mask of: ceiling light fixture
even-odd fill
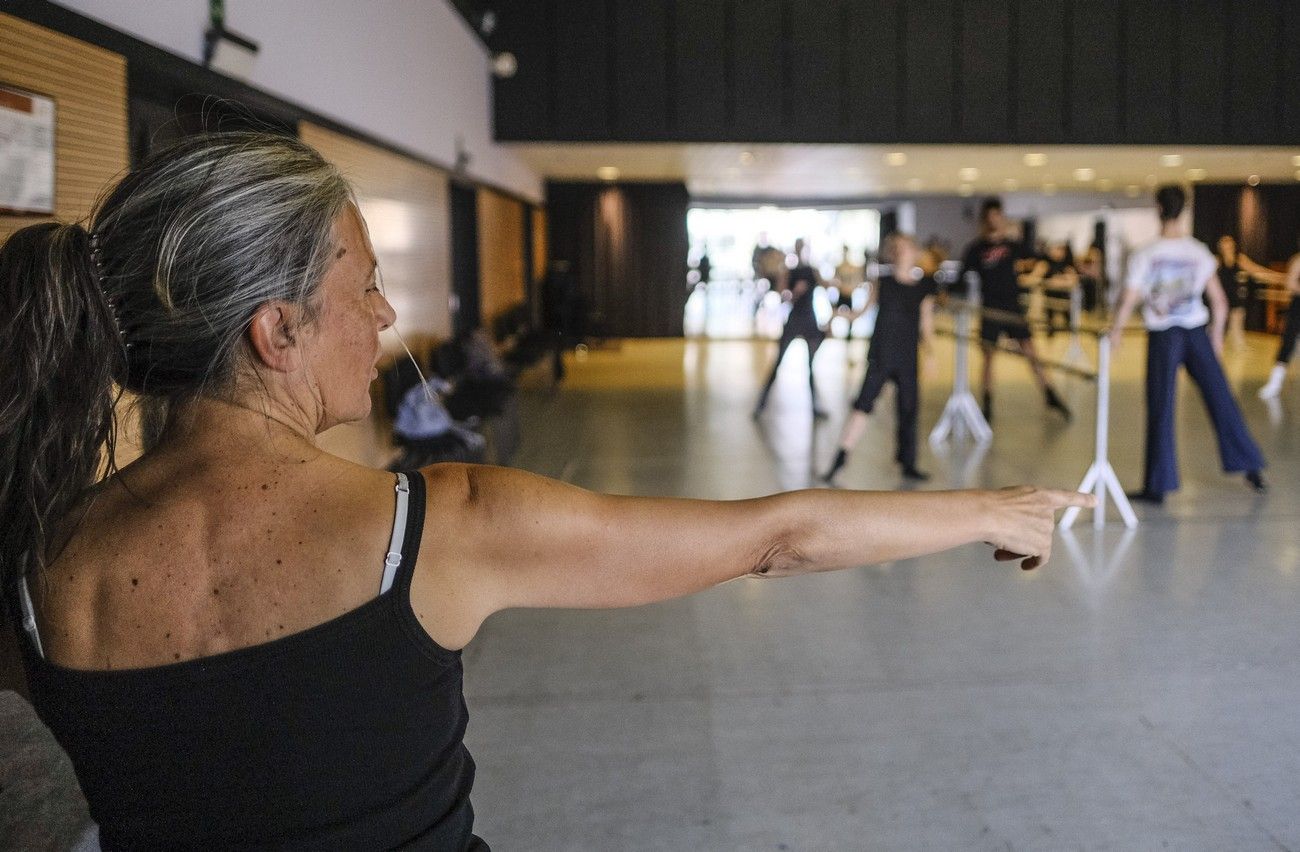
[[[898,151],[887,153],[884,158],[885,162],[890,166],[897,167],[905,166],[908,161],[908,157],[905,152]]]
[[[1248,177],[1247,181],[1250,186],[1258,186],[1260,182],[1260,176],[1257,174],[1253,174]]]
[[[617,167],[611,166],[603,166],[596,169],[596,174],[598,178],[604,181],[614,181],[618,179],[620,175],[620,171]]]
[[[1073,172],[1074,180],[1081,182],[1087,182],[1092,181],[1095,177],[1095,171],[1091,168],[1076,168]]]
[[[1200,181],[1205,179],[1207,175],[1207,170],[1200,168],[1187,169],[1186,176],[1190,182]]]
[[[755,160],[755,155],[749,151],[742,151],[739,156],[739,160],[742,165],[751,165]]]
[[[958,175],[959,179],[964,182],[969,182],[977,180],[980,175],[979,169],[972,167],[964,167],[959,170]]]
[[[1046,165],[1047,161],[1047,154],[1039,152],[1031,152],[1025,154],[1023,158],[1024,165],[1031,167],[1040,167]]]
[[[1160,156],[1160,165],[1164,167],[1177,167],[1182,165],[1183,161],[1183,157],[1178,154],[1168,154]]]
[[[1291,158],[1292,165],[1300,169],[1300,155],[1296,155]]]

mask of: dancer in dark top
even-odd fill
[[[1280,285],[1284,279],[1282,275],[1254,261],[1245,253],[1240,250],[1235,238],[1231,235],[1225,234],[1218,239],[1216,258],[1218,262],[1217,276],[1228,302],[1228,314],[1226,338],[1236,349],[1244,345],[1244,338],[1246,309],[1256,282],[1272,285]]]
[[[970,273],[979,277],[982,307],[1010,316],[984,317],[981,322],[981,348],[983,355],[983,412],[986,420],[992,421],[992,376],[993,356],[1001,337],[1005,336],[1013,341],[1028,361],[1048,407],[1056,410],[1068,421],[1072,415],[1049,381],[1038,358],[1024,309],[1020,303],[1016,264],[1029,257],[1020,244],[1008,238],[1005,233],[1006,222],[1000,198],[990,197],[982,203],[980,213],[981,237],[969,245],[964,255],[958,281],[964,283]]]
[[[791,343],[798,338],[804,339],[808,348],[809,386],[812,396],[813,414],[816,419],[825,418],[828,414],[818,406],[813,369],[814,356],[826,336],[816,319],[813,304],[815,289],[822,281],[816,269],[807,262],[805,255],[805,241],[801,238],[795,242],[795,253],[798,259],[798,264],[786,273],[783,297],[791,301],[791,309],[780,338],[777,356],[754,411],[753,415],[756,419],[764,410],[781,363]]]
[[[859,314],[878,301],[879,309],[869,353],[868,368],[852,414],[845,423],[835,459],[823,479],[829,483],[847,461],[848,455],[861,438],[877,397],[887,382],[892,381],[896,387],[897,437],[896,459],[905,478],[922,481],[930,477],[916,467],[917,439],[917,417],[919,401],[917,349],[919,343],[929,348],[933,332],[933,300],[936,290],[934,279],[923,275],[917,265],[919,254],[914,239],[909,235],[896,232],[887,238],[882,251],[883,266],[869,303]]]

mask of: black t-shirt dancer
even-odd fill
[[[777,357],[763,388],[753,414],[756,419],[764,410],[780,365],[789,346],[796,338],[803,338],[808,348],[809,385],[812,398],[814,418],[824,418],[827,414],[818,406],[813,371],[813,359],[826,335],[817,322],[814,310],[814,298],[816,287],[821,283],[818,274],[812,266],[803,261],[803,241],[796,241],[796,254],[801,258],[800,263],[791,269],[786,276],[786,288],[790,295],[791,308],[780,338]]]
[[[1021,244],[999,236],[995,239],[981,238],[971,243],[964,254],[959,281],[965,284],[969,272],[979,277],[982,307],[1025,316],[1025,311],[1021,304],[1016,263],[1029,257]],[[996,344],[1002,334],[1014,340],[1030,339],[1030,334],[1027,320],[1016,321],[1010,318],[985,318],[981,321],[981,339]]]
[[[1037,357],[1031,333],[1020,301],[1016,263],[1031,256],[1020,245],[1006,237],[1006,223],[1000,199],[988,197],[981,206],[980,215],[981,236],[967,248],[963,258],[959,284],[965,284],[968,274],[975,274],[979,277],[982,308],[996,313],[982,315],[980,337],[983,356],[983,412],[986,419],[992,420],[992,363],[999,339],[1006,335],[1028,361],[1048,407],[1057,410],[1066,420],[1070,419],[1070,411],[1048,381],[1046,374]]]
[[[866,420],[886,383],[891,381],[896,385],[896,458],[906,479],[923,480],[929,476],[916,468],[919,395],[917,351],[923,329],[928,340],[932,328],[930,307],[937,288],[933,277],[922,276],[916,265],[918,254],[914,241],[907,234],[894,233],[887,238],[882,254],[891,259],[892,265],[882,266],[880,276],[872,288],[871,302],[879,306],[868,357],[868,366],[860,392],[842,432],[839,448],[831,467],[822,479],[829,483],[845,464],[851,451],[864,432]]]

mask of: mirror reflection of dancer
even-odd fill
[[[1258,395],[1263,400],[1275,399],[1280,393],[1283,381],[1296,344],[1297,334],[1300,330],[1300,252],[1291,259],[1285,279],[1286,290],[1291,294],[1291,301],[1287,312],[1282,339],[1268,382],[1261,388]]]
[[[780,338],[777,356],[753,413],[756,419],[764,410],[781,363],[791,343],[801,337],[806,343],[808,350],[809,385],[812,398],[813,414],[816,419],[824,419],[828,414],[818,406],[813,369],[814,357],[826,335],[816,320],[813,304],[815,289],[821,282],[821,278],[815,268],[808,263],[805,257],[805,240],[797,239],[795,245],[796,265],[786,273],[782,297],[791,301],[791,309]]]
[[[995,197],[984,199],[980,211],[981,237],[969,245],[964,255],[958,281],[964,283],[969,272],[980,277],[981,306],[1001,312],[1019,315],[1019,320],[982,318],[980,331],[983,360],[983,412],[985,419],[991,422],[993,357],[1001,337],[1005,336],[1013,341],[1027,360],[1048,407],[1057,411],[1068,421],[1072,414],[1048,380],[1044,369],[1038,358],[1025,313],[1020,301],[1016,262],[1029,258],[1019,243],[1008,238],[1001,200]]]
[[[876,286],[872,288],[869,304],[856,314],[862,314],[877,300],[879,309],[868,357],[868,366],[861,390],[842,432],[838,452],[823,481],[830,482],[847,461],[848,455],[862,437],[875,402],[886,382],[892,381],[896,386],[897,440],[896,459],[905,478],[920,481],[928,479],[929,475],[916,468],[917,436],[917,416],[919,403],[917,348],[919,344],[929,350],[933,337],[933,305],[936,288],[934,279],[924,276],[918,267],[919,255],[914,239],[908,234],[894,233],[887,238],[882,250],[883,266]]]
[[[1131,499],[1161,505],[1167,492],[1178,490],[1179,478],[1175,441],[1177,370],[1183,365],[1200,391],[1216,432],[1224,472],[1245,472],[1247,483],[1259,493],[1267,489],[1260,472],[1265,464],[1262,454],[1250,435],[1220,364],[1229,303],[1216,273],[1216,259],[1204,244],[1186,235],[1178,221],[1185,204],[1185,193],[1179,186],[1165,186],[1155,194],[1162,229],[1160,239],[1130,257],[1125,290],[1109,335],[1112,350],[1118,350],[1124,325],[1140,302],[1148,335],[1146,392],[1147,418],[1144,485],[1141,491],[1130,495]],[[1209,312],[1202,296],[1209,296]]]

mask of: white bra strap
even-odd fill
[[[44,658],[43,648],[40,639],[35,616],[34,608],[26,578],[19,578],[18,585],[23,627],[32,641],[38,656]]]
[[[393,530],[385,560],[380,592],[381,595],[387,592],[392,586],[402,559],[401,553],[404,540],[408,510],[409,486],[407,476],[403,473],[397,473],[396,496],[396,506]]]

